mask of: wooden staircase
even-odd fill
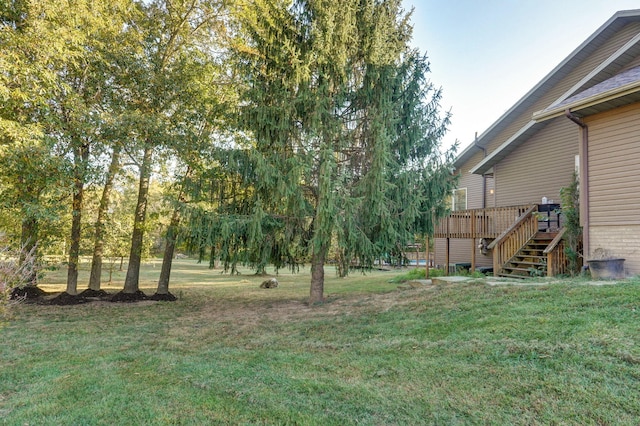
[[[521,247],[520,250],[503,265],[502,269],[497,275],[502,277],[523,278],[528,278],[534,276],[547,276],[548,255],[544,252],[558,234],[557,232],[537,232],[534,236]]]

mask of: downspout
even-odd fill
[[[483,177],[482,186],[482,209],[486,209],[486,176],[483,172],[482,179]],[[477,148],[482,150],[483,152],[483,159],[486,158],[487,154],[486,148],[482,147],[483,146],[478,145],[478,141],[477,132],[475,133],[474,146]]]
[[[482,206],[483,212],[486,207],[486,176],[483,172],[482,177]],[[472,266],[471,268],[472,272],[475,271],[476,265],[476,240],[475,235],[473,235],[472,244]],[[483,150],[483,158],[486,158],[487,154],[486,148],[483,147],[478,144],[478,136],[476,131],[474,141],[474,146],[479,149]],[[484,239],[481,239],[480,246],[477,247],[484,251],[485,244],[484,243]]]
[[[568,109],[565,109],[565,116],[581,128],[581,143],[579,153],[580,183],[580,212],[581,224],[583,227],[583,251],[587,256],[590,252],[589,237],[589,200],[588,151],[588,125]]]

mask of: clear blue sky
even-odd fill
[[[636,0],[402,0],[406,10],[414,9],[412,20],[414,25],[413,44],[428,56],[431,66],[430,80],[443,90],[442,108],[453,112],[452,124],[443,142],[447,147],[456,140],[460,141],[459,152],[472,142],[476,131],[480,135],[516,102],[614,14],[618,10],[640,9],[640,1]]]

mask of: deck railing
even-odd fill
[[[434,238],[482,238],[493,239],[498,237],[513,224],[525,212],[533,206],[530,205],[515,206],[465,210],[461,211],[454,211],[440,221],[434,233]]]
[[[534,214],[537,210],[537,204],[528,208],[513,225],[508,228],[487,247],[493,250],[493,260],[494,274],[496,275],[502,272],[503,267],[529,240],[535,236],[538,231],[538,218]]]
[[[558,234],[551,242],[543,252],[547,257],[547,276],[552,277],[561,274],[567,273],[568,262],[565,251],[565,241],[563,238],[566,228],[562,228]]]

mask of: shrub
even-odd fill
[[[399,275],[388,281],[391,283],[398,284],[413,280],[421,279],[425,279],[426,272],[424,268],[415,268],[401,275]],[[430,269],[430,278],[433,277],[444,276],[444,271],[440,269]]]
[[[579,246],[582,236],[582,228],[580,224],[580,213],[579,187],[578,174],[574,172],[571,184],[569,186],[561,188],[560,192],[562,203],[562,212],[565,217],[565,221],[564,226],[566,230],[564,237],[565,241],[565,253],[569,263],[568,268],[572,277],[580,272],[580,259],[581,255],[579,251]]]
[[[12,249],[8,244],[5,237],[0,234],[0,324],[8,315],[7,309],[11,294],[15,288],[22,287],[31,283],[36,271],[35,248],[28,252]]]

